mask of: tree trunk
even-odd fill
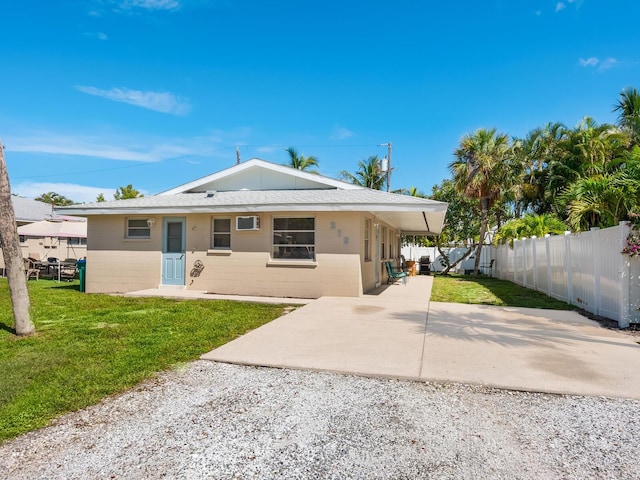
[[[11,297],[15,326],[15,333],[20,336],[32,335],[35,331],[35,327],[30,318],[30,304],[24,267],[24,262],[20,248],[14,211],[11,196],[8,174],[4,157],[4,150],[0,142],[0,213],[0,242],[2,249]]]
[[[478,276],[479,267],[481,258],[481,254],[487,229],[488,219],[488,199],[482,197],[481,201],[481,225],[479,237],[479,242],[477,247],[476,254],[474,269],[474,275]]]

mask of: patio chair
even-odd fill
[[[395,271],[393,267],[392,262],[384,262],[385,264],[388,276],[387,280],[387,284],[389,284],[400,278],[402,279],[403,285],[406,285],[406,280],[409,273],[402,271]]]
[[[484,274],[484,270],[487,269],[489,270],[489,276],[492,276],[492,271],[495,261],[495,259],[491,259],[491,260],[488,264],[480,265],[480,267],[483,271]]]
[[[37,267],[35,261],[30,258],[25,258],[24,261],[26,279],[35,278],[37,282],[39,279],[40,271]]]
[[[75,263],[71,264],[60,264],[60,280],[71,281],[75,279],[77,272],[77,267]]]

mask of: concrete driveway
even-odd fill
[[[203,359],[240,364],[328,371],[341,373],[415,380],[480,384],[510,389],[568,394],[591,395],[640,399],[640,347],[631,336],[605,329],[575,312],[429,302],[433,277],[420,276],[411,278],[407,285],[395,284],[359,298],[322,297],[205,355]]]

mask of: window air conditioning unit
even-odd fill
[[[260,230],[260,216],[236,216],[236,230],[240,231],[255,230]]]

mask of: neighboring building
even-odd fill
[[[12,202],[17,225],[18,226],[43,220],[53,215],[53,209],[51,205],[16,195],[12,193]]]
[[[78,237],[71,238],[40,236],[20,235],[20,248],[24,258],[33,257],[38,259],[55,258],[62,260],[69,258],[77,259],[86,256],[86,236],[82,238]],[[12,201],[17,227],[39,222],[53,217],[53,207],[49,204],[12,194]],[[4,259],[0,250],[0,270],[4,276]]]
[[[359,296],[386,281],[386,274],[383,261],[399,259],[402,234],[440,234],[447,207],[446,203],[369,189],[257,159],[253,159],[154,196],[124,200],[59,207],[56,212],[88,217],[88,238],[86,288],[88,292],[124,292],[152,288],[173,287],[227,294],[315,298],[325,295]]]

